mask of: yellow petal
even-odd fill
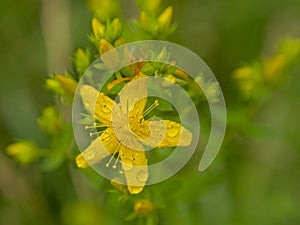
[[[81,152],[76,158],[76,164],[78,168],[85,168],[89,167],[89,165],[85,160]]]
[[[189,130],[182,126],[178,123],[172,121],[166,120],[161,120],[159,121],[143,121],[140,129],[136,133],[139,138],[143,139],[143,143],[154,148],[154,147],[165,148],[163,147],[183,146],[187,146],[191,144],[192,138],[192,134]]]
[[[140,144],[140,150],[134,150],[122,145],[122,149],[121,147],[119,154],[121,159],[122,164],[122,168],[124,172],[126,179],[128,187],[129,192],[132,194],[136,194],[140,193],[145,185],[147,180],[148,180],[148,167],[146,155],[144,150],[142,146]]]
[[[129,119],[132,115],[133,116],[137,118],[142,115],[145,106],[147,101],[147,97],[148,92],[147,85],[147,79],[142,79],[147,77],[144,75],[141,72],[135,76],[121,91],[119,94],[120,98],[121,107],[122,111],[128,115],[129,113]],[[140,101],[136,101],[136,99],[140,99]],[[138,121],[138,119],[135,120]]]
[[[94,87],[87,85],[83,85],[80,90],[80,95],[81,95],[84,106],[91,115],[94,115],[95,119],[99,121],[103,124],[109,124],[111,121],[111,113],[114,102],[114,101],[107,96],[103,93],[98,92]],[[113,107],[117,109],[117,106]]]
[[[86,168],[95,164],[101,161],[106,157],[110,155],[110,154],[106,149],[104,145],[101,141],[100,138],[97,138],[81,153],[76,157],[76,163],[79,168]]]

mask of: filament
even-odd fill
[[[158,100],[155,100],[153,104],[143,112],[142,116],[144,117],[149,114],[152,110],[158,106],[159,104]]]

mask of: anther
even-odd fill
[[[95,133],[91,132],[89,134],[90,138],[91,137],[95,135],[99,135],[103,133],[103,131],[98,131],[100,132],[93,132]]]
[[[90,126],[86,126],[84,127],[87,131],[87,129],[100,128],[106,127],[109,125],[98,125],[95,123],[94,125]]]

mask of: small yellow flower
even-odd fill
[[[140,80],[138,85],[131,82],[147,76],[139,73],[127,85],[125,91],[120,93],[120,104],[114,104],[114,101],[104,94],[99,92],[91,86],[84,85],[80,91],[85,108],[95,117],[95,121],[100,122],[91,127],[101,127],[107,128],[100,132],[100,136],[93,141],[82,153],[77,156],[76,161],[78,167],[85,168],[102,160],[111,155],[110,160],[106,163],[106,167],[110,167],[114,159],[115,160],[112,168],[116,169],[120,158],[122,169],[120,172],[124,174],[127,182],[128,191],[132,194],[137,194],[141,192],[148,178],[148,162],[143,145],[160,148],[176,146],[188,146],[192,140],[192,133],[178,123],[167,120],[162,120],[158,121],[145,119],[146,115],[159,104],[157,100],[148,109],[144,110],[147,100],[147,79]],[[141,100],[133,104],[136,98],[141,96],[145,96]],[[161,133],[164,128],[166,132],[165,138]],[[104,145],[106,152],[99,151]],[[132,105],[132,109],[127,108]]]
[[[151,214],[153,212],[154,208],[153,204],[147,199],[141,199],[136,202],[134,206],[134,210],[137,215],[143,216],[147,216]]]

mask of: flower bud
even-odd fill
[[[27,141],[21,141],[7,146],[6,151],[9,155],[13,156],[19,163],[23,164],[27,164],[32,162],[37,159],[38,155],[38,150],[36,146],[33,142]]]
[[[145,11],[141,11],[140,18],[141,24],[142,24],[144,28],[149,29],[149,27],[151,23],[150,24],[150,19],[146,12]]]
[[[90,53],[87,49],[87,51],[85,51],[80,48],[78,48],[75,54],[74,61],[75,66],[77,71],[81,74],[83,74],[88,67],[89,67],[90,63]]]
[[[106,33],[105,32],[105,37],[109,42],[113,43],[121,37],[122,31],[122,26],[119,19],[117,18],[115,18],[112,22],[107,24]]]
[[[140,199],[142,200],[138,200],[135,204],[134,207],[135,213],[141,216],[146,216],[150,215],[153,211],[154,207],[152,203],[149,200],[145,199]]]
[[[93,33],[96,38],[97,39],[99,40],[104,37],[104,32],[105,28],[104,26],[98,19],[94,18],[92,20],[92,29]]]
[[[75,81],[74,80],[62,75],[56,75],[55,78],[59,81],[60,85],[64,91],[65,94],[70,97],[73,97],[75,93],[77,86],[77,82]]]
[[[161,5],[161,0],[146,0],[145,3],[145,8],[144,6],[145,10],[146,10],[150,12],[156,11],[158,10],[160,5]]]
[[[44,109],[41,116],[39,117],[38,122],[41,128],[47,133],[51,135],[53,135],[57,134],[60,130],[62,126],[62,120],[59,114],[54,107],[50,106]]]
[[[107,40],[103,39],[101,39],[100,44],[99,53],[100,51],[101,58],[104,63],[109,69],[113,69],[117,67],[119,63],[119,57],[118,53],[114,48]],[[105,54],[105,55],[103,54],[109,51],[111,51],[110,54]]]
[[[157,22],[159,29],[160,32],[162,33],[166,33],[171,24],[173,12],[173,8],[174,7],[170,6],[169,7],[165,9],[159,17],[158,16]]]

